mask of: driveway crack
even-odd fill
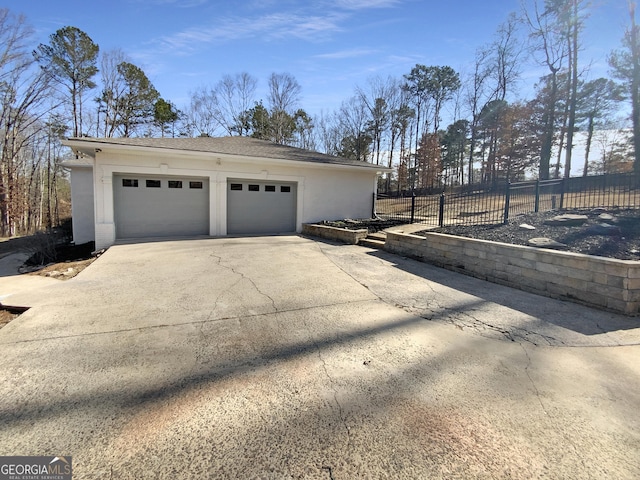
[[[352,442],[350,429],[342,406],[338,398],[338,392],[335,386],[335,383],[328,370],[326,362],[322,355],[322,352],[320,347],[315,340],[306,320],[303,320],[303,323],[307,329],[311,341],[315,347],[325,375],[329,381],[333,394],[334,401],[338,408],[338,413],[347,435],[347,448],[350,448]],[[329,469],[330,477],[333,479],[330,467],[323,467],[323,469]]]
[[[259,294],[267,298],[270,302],[275,313],[279,311],[276,305],[275,301],[272,297],[261,290],[257,285],[253,279],[241,272],[232,267],[222,264],[222,257],[221,257],[212,253],[209,255],[217,260],[217,265],[230,271],[235,275],[239,276],[240,278],[238,281],[231,285],[220,294],[215,300],[214,307],[217,307],[218,298],[233,288],[239,283],[243,280],[248,281]]]
[[[198,369],[201,363],[206,357],[204,353],[205,347],[207,344],[207,337],[204,332],[205,322],[201,322],[198,329],[198,334],[199,340],[196,344],[194,359],[194,365],[193,369],[194,371]]]
[[[322,356],[319,347],[318,350],[318,357],[322,364],[325,375],[328,379],[330,383],[333,394],[334,401],[337,406],[340,419],[345,429],[347,436],[347,447],[349,448],[351,445],[351,434],[350,429],[347,423],[346,416],[343,408],[338,398],[338,393],[335,387],[333,379],[329,373],[327,367],[326,362]]]
[[[474,316],[468,312],[458,311],[454,310],[458,316],[452,316],[449,320],[452,324],[461,329],[467,328],[472,329],[482,335],[482,329],[489,330],[500,334],[507,340],[513,342],[518,342],[522,341],[537,346],[541,343],[538,339],[543,340],[548,346],[552,346],[564,345],[564,342],[554,337],[520,327],[516,326],[501,326],[486,322]],[[470,319],[465,321],[464,317]]]
[[[552,418],[549,412],[542,401],[542,397],[538,388],[530,374],[529,370],[532,364],[532,362],[527,350],[523,344],[519,343],[520,346],[524,352],[527,359],[527,364],[524,370],[535,392],[538,401],[544,414],[549,418]],[[560,435],[564,438],[566,444],[570,446],[584,466],[584,461],[582,453],[573,440],[569,437],[564,429],[558,429],[555,420],[552,424],[555,429],[559,431]]]
[[[357,278],[346,270],[341,266],[329,255],[327,253],[322,247],[316,243],[320,252],[321,252],[324,257],[328,260],[337,268],[357,283],[364,287],[368,291],[378,299],[384,303],[386,303],[384,299],[370,288],[370,286],[364,283]]]
[[[527,363],[524,370],[526,375],[534,390],[538,401],[542,409],[546,416],[550,416],[543,402],[539,391],[533,379],[530,374],[529,369],[531,365],[531,359],[525,347],[521,342],[519,344],[523,351],[527,359]]]
[[[335,480],[333,476],[332,466],[322,466],[321,469],[327,471],[329,475],[329,479],[331,480]]]

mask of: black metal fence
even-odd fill
[[[382,219],[441,226],[460,224],[490,224],[507,223],[511,216],[542,211],[592,208],[596,207],[630,209],[640,208],[640,178],[634,174],[608,174],[597,176],[579,177],[514,183],[471,186],[448,193],[421,196],[409,195],[390,196],[380,194],[376,196],[375,207],[375,214]]]

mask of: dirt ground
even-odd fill
[[[42,265],[36,264],[33,254],[26,262],[19,272],[25,274],[46,276],[62,280],[66,280],[75,276],[92,263],[97,257],[91,254],[95,247],[91,244],[77,245],[61,244],[56,248],[57,252],[56,260]],[[31,235],[26,237],[0,238],[0,258],[13,253],[22,253],[32,254],[37,250],[38,244]]]
[[[69,261],[58,263],[53,263],[37,269],[31,272],[26,273],[30,275],[37,275],[55,278],[62,280],[66,280],[74,277],[96,260],[96,256],[92,258],[74,261]]]
[[[7,324],[19,315],[15,314],[3,309],[0,309],[0,328],[4,327]]]
[[[610,210],[594,209],[592,210],[562,211],[553,211],[519,215],[514,217],[505,225],[467,225],[449,226],[427,230],[431,232],[442,233],[478,239],[521,245],[527,245],[530,238],[545,237],[567,245],[563,250],[590,255],[627,260],[640,260],[640,210]],[[546,220],[561,214],[579,214],[588,216],[588,220],[582,226],[553,226],[544,224]],[[597,233],[597,226],[605,223],[618,228],[607,235]],[[532,230],[520,226],[524,224],[536,227]],[[607,219],[606,215],[611,215],[613,219]],[[415,233],[419,235],[427,231]]]
[[[60,245],[58,256],[59,261],[51,262],[46,265],[33,265],[32,257],[20,268],[19,273],[23,274],[44,276],[62,280],[67,280],[74,277],[91,264],[97,257],[92,255],[93,246],[88,244],[79,246],[65,245]],[[0,258],[15,253],[25,253],[30,254],[34,252],[34,238],[28,237],[0,238]],[[21,312],[9,311],[0,302],[0,329],[19,316]]]

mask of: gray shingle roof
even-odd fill
[[[85,144],[96,144],[97,149],[99,144],[168,149],[187,151],[235,155],[251,157],[266,158],[318,163],[355,166],[382,170],[386,170],[385,167],[364,162],[351,160],[293,147],[276,144],[272,142],[248,137],[232,136],[234,137],[207,137],[185,138],[95,138],[85,137],[68,139],[72,142],[81,142]]]

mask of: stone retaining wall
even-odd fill
[[[348,244],[357,244],[362,239],[366,238],[368,234],[368,229],[363,229],[351,230],[324,225],[312,224],[303,224],[302,233],[304,235],[314,236],[324,238],[329,240],[338,241]]]
[[[385,249],[390,252],[411,257],[442,267],[490,281],[547,296],[572,301],[631,315],[640,315],[640,262],[619,260],[560,251],[486,241],[429,232],[423,236],[387,231]]]

